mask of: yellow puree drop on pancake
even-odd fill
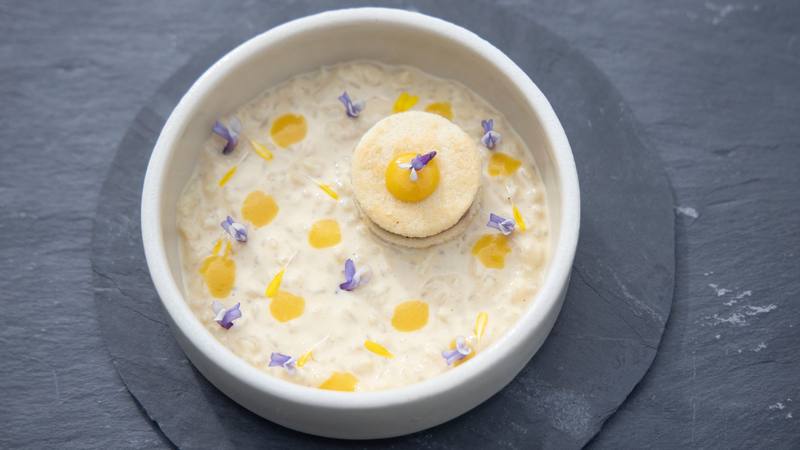
[[[230,257],[231,247],[230,242],[225,242],[226,246],[223,254],[219,256],[219,252],[222,246],[222,242],[220,239],[215,245],[211,256],[205,258],[199,270],[212,296],[218,298],[222,298],[227,297],[232,289],[235,280],[236,264]]]
[[[393,112],[396,113],[403,112],[409,110],[414,106],[415,106],[420,97],[411,95],[406,92],[404,92],[399,95],[394,104],[393,108]]]
[[[252,191],[246,198],[242,206],[241,212],[244,219],[252,223],[257,229],[271,222],[277,215],[279,208],[273,197],[260,191]]]
[[[521,161],[501,152],[493,152],[490,158],[488,168],[488,172],[490,176],[505,176],[513,174],[521,165]]]
[[[402,303],[396,306],[394,312],[392,319],[392,325],[396,330],[404,332],[409,332],[418,330],[424,327],[428,323],[429,309],[427,303],[419,300],[411,300]]]
[[[375,342],[367,339],[364,343],[364,347],[369,351],[380,356],[391,359],[395,356],[387,349],[383,346]]]
[[[296,318],[302,315],[304,310],[305,302],[303,298],[282,290],[279,290],[272,298],[270,305],[270,311],[273,317],[280,322],[286,322]]]
[[[320,249],[337,245],[341,240],[341,234],[338,222],[332,219],[325,219],[317,221],[313,224],[309,233],[308,238],[309,243],[312,247]]]
[[[472,248],[472,254],[476,256],[485,267],[495,269],[502,269],[505,265],[505,257],[512,250],[508,243],[508,237],[501,234],[487,234],[479,238]]]
[[[431,113],[437,114],[450,120],[454,119],[453,118],[453,114],[451,104],[447,102],[436,102],[428,105],[424,110]]]
[[[354,375],[346,372],[335,372],[318,387],[322,389],[340,391],[347,391],[351,392],[354,391],[358,380]]]
[[[408,163],[418,154],[411,152],[398,154],[388,165],[385,174],[387,190],[397,199],[401,201],[413,203],[419,202],[427,198],[437,189],[440,176],[438,165],[435,158],[429,161],[422,169],[417,172],[418,178],[415,182],[410,177],[411,173],[409,169],[402,168],[398,165]]]
[[[303,140],[307,133],[307,124],[303,115],[285,114],[276,119],[273,123],[270,132],[273,140],[279,147],[286,148]]]

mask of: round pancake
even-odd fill
[[[458,223],[473,203],[480,185],[481,175],[481,157],[474,141],[459,127],[445,118],[435,114],[418,111],[409,111],[388,116],[377,123],[364,134],[354,151],[351,166],[351,179],[354,196],[363,213],[377,226],[392,234],[410,238],[423,238],[435,235],[451,228]],[[436,160],[440,174],[438,187],[430,196],[417,203],[399,201],[386,188],[386,168],[398,154],[410,152],[423,154],[436,150]]]
[[[369,230],[380,239],[387,243],[400,247],[422,249],[441,244],[450,240],[462,234],[475,217],[479,209],[479,201],[476,200],[473,204],[457,223],[453,226],[437,234],[428,237],[420,238],[413,238],[391,233],[378,226],[362,213],[365,222]],[[360,208],[356,201],[356,206]]]

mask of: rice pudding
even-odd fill
[[[185,297],[195,315],[224,346],[257,368],[291,382],[324,389],[363,391],[387,389],[421,381],[457,367],[491,346],[533,302],[549,261],[548,213],[542,182],[528,150],[500,112],[461,84],[433,77],[413,68],[358,61],[322,68],[279,84],[215,124],[178,203],[181,263]],[[401,148],[404,136],[395,136],[380,153],[369,139],[381,125],[391,132],[403,117],[412,119],[408,139],[433,126],[447,131],[440,137]],[[369,152],[368,163],[358,165],[357,151]],[[395,227],[380,217],[399,217]]]

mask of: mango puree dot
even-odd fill
[[[282,148],[286,148],[303,140],[307,133],[307,124],[303,115],[285,114],[276,119],[273,123],[270,131],[273,141]]]
[[[302,315],[304,311],[305,302],[303,298],[285,291],[279,290],[272,298],[270,305],[270,311],[273,317],[278,321],[282,323],[292,320]]]
[[[440,174],[437,162],[435,158],[429,161],[421,170],[417,172],[418,178],[416,181],[411,180],[411,174],[409,169],[401,168],[399,164],[409,163],[416,155],[416,153],[410,152],[397,155],[389,164],[387,167],[385,175],[387,190],[398,200],[411,203],[419,202],[430,196],[437,189],[439,182]]]
[[[252,191],[245,199],[241,209],[242,217],[251,223],[257,228],[267,225],[275,218],[280,208],[272,197],[260,191]]]
[[[332,219],[324,219],[318,221],[313,224],[309,233],[308,238],[309,243],[312,247],[320,249],[330,247],[338,244],[341,240],[341,234],[338,222]]]
[[[340,391],[346,391],[350,392],[354,391],[358,380],[353,374],[345,372],[335,372],[318,387],[322,389]]]
[[[218,241],[214,248],[212,255],[205,258],[199,270],[212,296],[218,298],[222,298],[227,297],[232,289],[235,280],[236,264],[230,257],[230,242],[226,243],[226,251],[221,255],[218,254],[222,243]]]
[[[479,238],[472,248],[472,252],[485,267],[493,269],[500,269],[504,268],[506,255],[512,250],[508,242],[508,237],[501,234],[486,234]]]
[[[493,152],[490,158],[488,168],[488,172],[490,176],[507,176],[513,174],[521,165],[521,161],[501,152]]]
[[[396,306],[394,312],[392,319],[392,326],[397,330],[403,332],[410,332],[418,330],[424,327],[428,323],[429,309],[428,304],[420,300],[411,300],[402,303]]]
[[[454,119],[453,118],[453,114],[451,104],[447,102],[436,102],[428,105],[425,109],[426,112],[437,114],[450,120]]]

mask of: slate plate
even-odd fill
[[[511,8],[465,8],[456,0],[449,0],[420,10],[469,28],[502,49],[525,70],[549,98],[566,130],[578,164],[582,195],[581,237],[567,300],[550,337],[529,364],[508,387],[476,409],[444,425],[409,436],[389,440],[358,443],[364,447],[417,448],[510,447],[577,448],[588,442],[620,405],[648,369],[656,353],[672,301],[674,273],[674,219],[670,187],[656,154],[639,140],[635,123],[618,93],[594,65],[547,30],[522,18]],[[352,443],[304,435],[273,424],[248,412],[220,393],[195,370],[178,347],[167,326],[144,261],[139,224],[140,193],[147,160],[166,117],[197,76],[221,55],[247,38],[284,21],[314,12],[341,6],[341,2],[293,2],[290,10],[253,6],[252,21],[231,27],[235,31],[212,47],[191,58],[188,64],[167,81],[138,115],[120,145],[101,194],[95,225],[92,259],[96,300],[103,333],[112,359],[126,386],[167,437],[180,448],[212,448],[293,447],[301,445],[318,448],[342,447]]]

